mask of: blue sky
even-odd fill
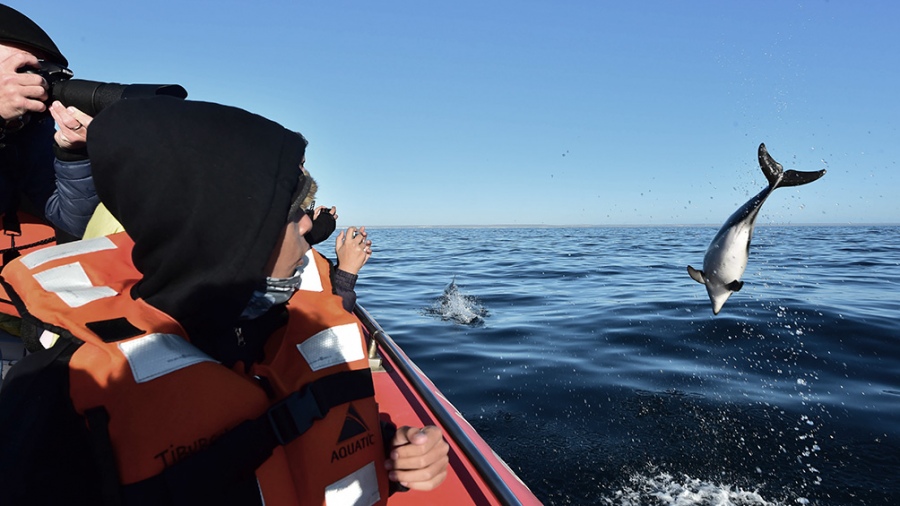
[[[760,141],[785,168],[829,171],[824,178],[806,187],[779,189],[765,205],[758,223],[900,223],[900,94],[900,37],[896,30],[900,5],[892,1],[548,1],[329,1],[83,0],[67,3],[45,0],[7,1],[43,26],[68,58],[77,78],[125,83],[180,83],[193,99],[219,102],[248,109],[304,133],[310,141],[306,165],[321,184],[318,203],[338,206],[341,225],[528,225],[719,224],[766,183],[755,158]]]

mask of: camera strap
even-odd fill
[[[31,116],[30,114],[26,114],[6,120],[0,129],[0,135],[18,132],[28,124]],[[1,141],[3,137],[0,137]]]

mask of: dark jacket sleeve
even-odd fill
[[[83,236],[88,223],[99,202],[93,179],[90,160],[86,156],[86,152],[75,152],[62,149],[54,145],[56,156],[54,167],[56,178],[56,189],[47,200],[45,207],[45,215],[49,221],[66,232],[79,238]]]
[[[357,296],[355,292],[355,285],[359,275],[350,274],[335,267],[332,271],[332,283],[334,294],[341,296],[344,309],[352,313],[356,302]]]
[[[28,355],[12,367],[0,390],[0,484],[3,504],[18,505],[84,505],[100,503],[99,480],[85,423],[81,416],[76,413],[68,395],[68,361],[76,346],[70,342],[62,342],[53,348]]]

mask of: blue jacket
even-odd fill
[[[84,156],[68,156],[66,160],[55,158],[53,149],[54,121],[48,116],[40,119],[35,118],[20,131],[4,134],[0,142],[0,214],[21,209],[45,218],[51,223],[66,232],[80,238],[94,210],[99,202],[93,182],[90,161]]]

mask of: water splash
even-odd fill
[[[681,506],[693,505],[724,506],[780,506],[792,503],[767,500],[756,491],[748,490],[729,485],[715,484],[686,476],[676,477],[668,473],[660,473],[653,476],[633,475],[629,485],[613,493],[611,497],[603,497],[603,504],[622,506],[666,505]],[[796,498],[792,504],[807,504],[806,498]]]
[[[434,300],[432,305],[424,310],[425,314],[437,317],[445,321],[452,321],[459,324],[473,326],[482,325],[489,313],[485,307],[481,305],[477,298],[460,292],[454,278],[444,290],[441,296]]]

